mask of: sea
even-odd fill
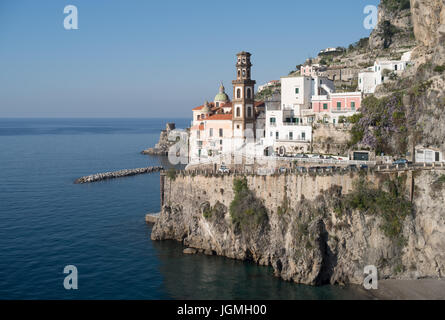
[[[190,125],[190,119],[36,119],[9,118],[0,120],[0,300],[25,299],[262,299],[307,299],[314,300],[337,299],[367,299],[366,295],[354,287],[327,286],[315,287],[295,284],[274,277],[272,268],[222,257],[199,255],[185,255],[181,244],[174,241],[157,242],[150,240],[151,226],[144,222],[145,213],[160,212],[159,173],[141,175],[81,185],[73,183],[75,179],[85,175],[116,170],[169,164],[166,157],[142,155],[139,151],[155,145],[167,122],[175,122],[178,129]],[[65,266],[75,266],[77,270],[77,289],[65,289]]]

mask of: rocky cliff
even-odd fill
[[[367,265],[377,265],[380,278],[401,278],[442,277],[445,271],[445,210],[443,206],[445,190],[436,183],[440,173],[434,171],[414,173],[415,188],[411,188],[412,174],[408,173],[388,175],[375,173],[362,177],[358,174],[254,176],[240,177],[227,176],[220,177],[185,175],[170,177],[163,176],[163,205],[161,214],[152,231],[152,240],[174,239],[189,247],[206,250],[205,252],[242,260],[247,260],[263,265],[272,265],[276,275],[286,280],[313,285],[328,283],[363,283],[363,268]],[[402,181],[398,191],[399,200],[380,190],[388,188],[388,181]],[[405,200],[413,189],[414,202],[412,206]],[[356,191],[358,180],[362,183],[361,192]],[[379,203],[384,210],[379,210],[374,203]],[[386,211],[385,203],[393,208]]]
[[[378,23],[376,29],[374,29],[369,38],[369,49],[391,49],[403,47],[410,47],[415,45],[415,39],[413,29],[412,17],[409,0],[382,0],[379,6],[378,15]]]

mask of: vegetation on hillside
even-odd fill
[[[242,179],[235,178],[233,184],[234,198],[230,205],[230,214],[234,228],[243,231],[249,231],[258,228],[268,221],[267,209],[265,208],[263,204],[248,187],[247,180],[244,176]]]
[[[350,143],[351,146],[360,143],[376,151],[377,154],[383,153],[388,154],[393,154],[404,155],[407,153],[408,141],[408,131],[406,113],[406,109],[402,101],[403,94],[399,93],[395,93],[390,96],[379,99],[373,96],[366,97],[362,102],[361,115],[357,115],[348,121],[354,124],[351,130]]]
[[[386,8],[391,11],[399,11],[407,9],[410,9],[410,0],[382,0],[382,5]]]
[[[343,198],[339,199],[334,210],[337,215],[341,215],[349,210],[357,210],[363,213],[377,215],[382,218],[382,223],[380,227],[384,234],[389,238],[396,241],[399,244],[403,244],[403,223],[405,219],[412,211],[412,205],[408,199],[404,196],[404,178],[399,176],[391,180],[385,181],[384,188],[374,188],[369,185],[363,177],[354,185],[354,190]]]
[[[259,100],[263,101],[268,98],[272,97],[272,94],[276,91],[280,91],[281,87],[281,85],[272,85],[274,86],[270,86],[264,89],[260,92],[256,93],[255,98],[255,100]]]

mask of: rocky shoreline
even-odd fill
[[[160,166],[155,167],[151,167],[132,169],[126,169],[113,172],[100,173],[82,177],[75,180],[74,184],[79,184],[90,183],[104,180],[124,177],[131,176],[148,173],[158,172],[164,169]]]

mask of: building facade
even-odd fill
[[[190,130],[189,151],[189,158],[190,162],[195,162],[219,155],[227,154],[231,154],[243,147],[247,138],[255,139],[257,135],[261,138],[264,138],[265,118],[264,109],[265,109],[263,101],[254,101],[255,81],[251,79],[251,53],[243,51],[237,54],[235,69],[236,71],[236,79],[232,81],[233,87],[233,98],[231,102],[222,83],[217,94],[212,103],[206,102],[202,105],[192,109],[193,115],[192,125]]]

